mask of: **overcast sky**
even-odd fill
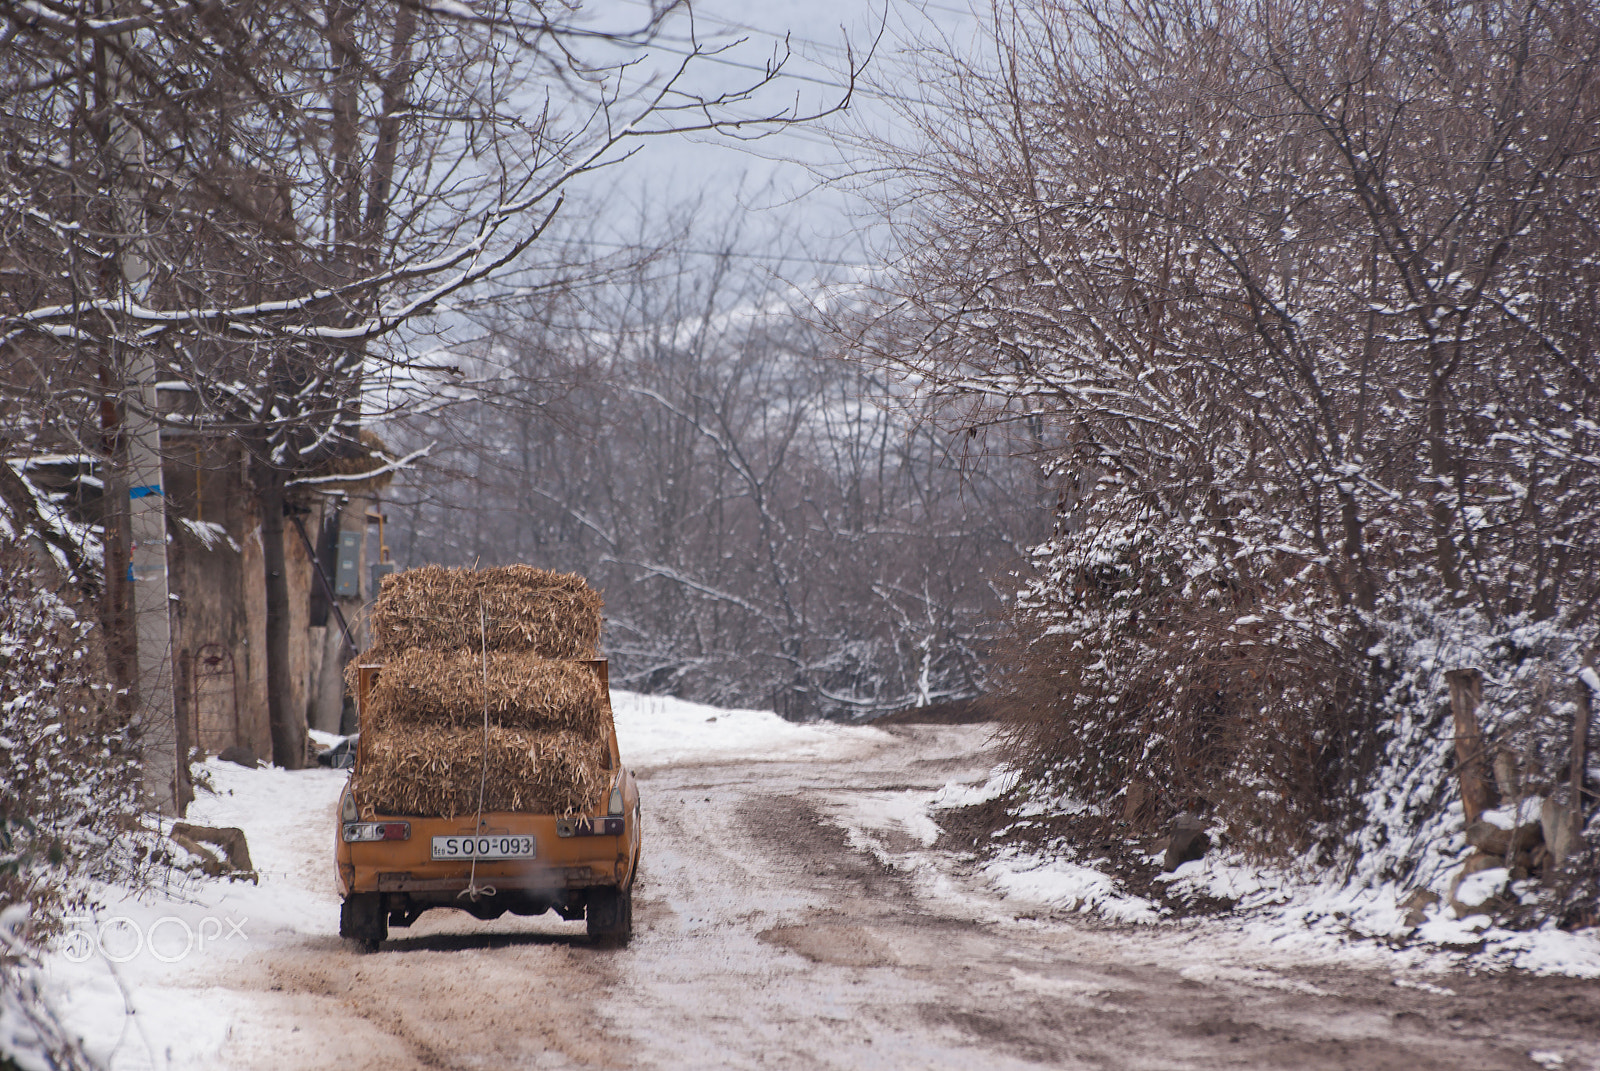
[[[620,239],[642,210],[650,218],[696,205],[697,242],[715,246],[720,235],[736,231],[744,256],[772,261],[785,274],[801,265],[791,258],[858,264],[865,258],[862,229],[870,223],[860,199],[843,184],[825,181],[847,175],[857,161],[830,135],[833,128],[871,129],[904,141],[892,104],[880,88],[858,86],[847,115],[836,115],[812,124],[784,128],[764,139],[742,142],[714,134],[652,139],[625,164],[590,186],[588,194],[620,209],[606,212]],[[852,49],[859,66],[873,50],[869,75],[886,90],[916,96],[916,88],[896,78],[906,40],[933,31],[955,42],[971,40],[976,23],[963,0],[700,0],[693,8],[693,35],[703,48],[723,48],[716,56],[698,59],[683,84],[706,96],[758,81],[766,64],[789,53],[780,76],[753,101],[738,106],[742,115],[766,114],[784,109],[806,113],[828,109],[843,97]],[[659,79],[692,48],[690,15],[683,11],[671,17],[630,76],[637,81]],[[611,28],[628,26],[626,12],[648,13],[647,0],[606,0],[589,8],[588,21]]]

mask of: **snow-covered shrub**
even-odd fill
[[[32,906],[26,923],[14,921],[9,930],[26,943],[48,935],[60,910],[84,899],[87,880],[124,878],[141,862],[140,805],[135,755],[107,684],[93,622],[40,583],[34,561],[26,551],[14,545],[0,546],[0,913],[22,904]]]
[[[1487,2],[1473,19],[1417,0],[1388,4],[1198,5],[1151,0],[1032,0],[1007,8],[991,31],[996,65],[925,49],[935,96],[888,205],[903,249],[856,341],[957,433],[991,429],[1041,461],[1062,492],[1057,537],[1039,548],[1012,607],[1011,681],[1014,755],[1038,801],[1072,795],[1110,822],[1149,829],[1180,808],[1210,814],[1243,846],[1273,853],[1323,846],[1378,872],[1416,866],[1428,844],[1459,833],[1443,672],[1480,669],[1491,738],[1523,754],[1536,780],[1565,762],[1572,718],[1563,712],[1579,650],[1600,650],[1600,321],[1593,313],[1600,252],[1600,124],[1571,122],[1600,103],[1593,10]]]
[[[1220,554],[1216,537],[1138,505],[1132,496],[1112,492],[1085,509],[1073,531],[1035,549],[1035,570],[1020,583],[1011,611],[1018,644],[1010,660],[1006,695],[1012,763],[1025,774],[1019,792],[1033,799],[1089,805],[1078,820],[1085,841],[1109,831],[1151,832],[1180,810],[1225,824],[1232,844],[1254,853],[1334,864],[1354,883],[1370,887],[1429,888],[1444,896],[1466,853],[1447,673],[1469,667],[1484,675],[1478,717],[1485,743],[1485,767],[1499,756],[1515,795],[1497,800],[1517,823],[1538,822],[1543,798],[1565,799],[1580,666],[1589,641],[1581,630],[1525,613],[1494,623],[1474,606],[1392,590],[1368,613],[1342,607],[1313,570],[1237,541]],[[1593,878],[1600,855],[1600,815],[1596,815],[1574,858],[1561,870],[1547,866],[1541,888],[1525,902],[1526,921],[1593,922],[1600,904]]]
[[[1093,500],[1072,528],[1034,550],[1037,569],[1016,592],[1012,620],[1019,642],[1013,650],[1007,694],[1013,759],[1048,795],[1069,794],[1105,819],[1127,819],[1134,832],[1155,829],[1175,812],[1187,811],[1225,818],[1240,845],[1268,852],[1297,850],[1333,828],[1350,793],[1365,731],[1359,642],[1364,630],[1321,580],[1320,571],[1238,517],[1227,540],[1191,517],[1153,507],[1140,497],[1115,488]]]
[[[0,1071],[95,1071],[100,1066],[84,1052],[81,1042],[62,1022],[59,1014],[48,997],[32,951],[21,939],[12,933],[12,926],[24,921],[28,913],[26,905],[15,905],[0,912]]]

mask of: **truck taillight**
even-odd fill
[[[410,836],[410,827],[408,822],[354,822],[343,825],[343,839],[349,843],[399,840],[408,840]]]
[[[612,788],[609,799],[608,814],[621,816],[624,812],[624,803],[622,790],[620,786]]]
[[[353,798],[353,794],[347,786],[342,795],[340,806],[341,819],[345,822],[355,822],[359,816],[356,803]]]
[[[563,817],[556,820],[556,829],[558,837],[619,836],[625,832],[625,819],[618,817]]]

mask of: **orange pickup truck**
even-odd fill
[[[361,817],[349,784],[341,795],[335,853],[341,895],[340,934],[371,950],[388,937],[389,926],[409,927],[428,908],[453,907],[487,920],[504,914],[537,915],[553,909],[566,920],[586,919],[588,934],[601,943],[626,944],[632,934],[632,888],[641,849],[639,791],[633,774],[622,764],[613,727],[609,735],[608,771],[614,776],[588,813],[576,816],[499,811],[445,818],[384,814]],[[358,670],[358,708],[365,722],[369,691],[382,665],[361,665]],[[588,662],[608,687],[607,662]],[[362,758],[358,740],[355,775],[359,777]]]

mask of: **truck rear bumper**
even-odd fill
[[[549,868],[512,875],[488,875],[480,872],[476,882],[480,886],[491,886],[501,892],[547,893],[556,890],[618,885],[618,877],[613,869],[601,870],[591,866]],[[375,887],[378,892],[435,893],[454,893],[466,890],[471,882],[471,876],[428,877],[402,872],[381,872],[376,875]]]
[[[405,822],[409,835],[400,839],[346,843],[336,830],[336,860],[339,884],[344,895],[379,893],[441,895],[464,891],[474,876],[477,884],[533,897],[549,898],[564,891],[603,887],[626,887],[631,881],[633,864],[638,852],[637,810],[626,816],[622,834],[562,835],[573,820],[555,816],[497,812],[485,814],[481,825],[475,825],[471,816],[451,819],[378,815],[375,822]],[[479,860],[474,874],[469,860],[431,858],[433,838],[476,834],[532,837],[538,849],[536,858]]]

